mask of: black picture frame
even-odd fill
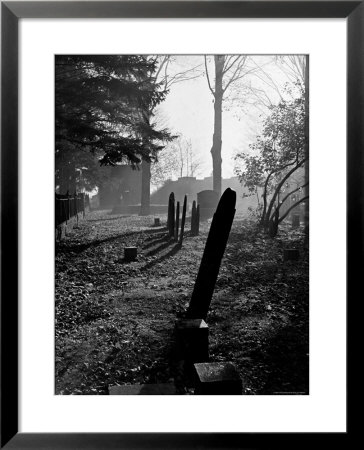
[[[307,447],[312,439],[317,447],[329,441],[326,433],[185,433],[18,433],[18,225],[18,23],[20,18],[232,18],[347,18],[347,72],[348,76],[347,95],[347,282],[348,289],[347,308],[363,272],[363,183],[362,179],[364,131],[363,121],[364,77],[364,6],[362,1],[239,1],[95,1],[91,2],[75,1],[1,2],[1,448],[12,449],[83,449],[190,448],[205,448],[214,449],[271,447],[272,443],[285,448]],[[330,434],[344,449],[351,430],[348,411],[347,419],[348,423],[347,432]],[[335,213],[344,213],[344,206]]]

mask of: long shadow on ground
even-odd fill
[[[94,248],[102,244],[112,242],[123,238],[127,238],[138,235],[145,234],[156,234],[161,232],[161,229],[148,229],[146,230],[134,231],[130,232],[117,234],[103,239],[95,240],[85,243],[75,244],[71,244],[65,243],[57,244],[56,248],[59,252],[59,250],[64,249],[68,252],[81,253],[91,248]]]
[[[163,234],[163,236],[150,241],[143,246],[143,250],[145,250],[158,244],[169,241],[172,238],[168,235]]]
[[[146,271],[148,270],[155,265],[173,256],[181,249],[181,245],[179,243],[175,243],[175,244],[171,250],[160,257],[148,263],[139,269],[142,271]],[[170,246],[168,244],[166,247]]]

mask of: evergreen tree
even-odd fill
[[[56,134],[55,139],[57,160],[67,166],[71,174],[75,174],[74,161],[78,159],[77,153],[90,152],[97,156],[101,165],[114,165],[121,162],[137,165],[143,160],[152,161],[163,147],[163,142],[172,139],[167,130],[159,130],[151,124],[150,111],[164,99],[166,93],[159,90],[153,75],[156,69],[156,61],[145,56],[126,55],[122,56],[108,55],[67,55],[56,56],[55,69],[56,96],[55,101],[55,124]]]

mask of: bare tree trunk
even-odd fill
[[[150,213],[150,190],[151,168],[151,163],[143,160],[141,165],[142,169],[142,175],[141,198],[141,206],[140,215],[149,215]]]
[[[223,71],[225,56],[221,55],[215,55],[215,79],[214,110],[214,125],[213,144],[211,150],[213,165],[213,190],[218,193],[219,197],[221,196],[222,172],[222,160],[221,156],[222,140],[222,112],[223,90],[222,82],[223,80]]]

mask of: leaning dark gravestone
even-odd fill
[[[219,200],[219,196],[216,191],[210,190],[205,190],[197,193],[197,202],[200,206],[200,220],[206,220],[212,217],[214,213]]]
[[[208,312],[223,256],[227,243],[235,213],[236,197],[236,192],[227,188],[221,197],[213,217],[205,247],[200,266],[188,309],[186,313],[186,318],[206,319]]]

